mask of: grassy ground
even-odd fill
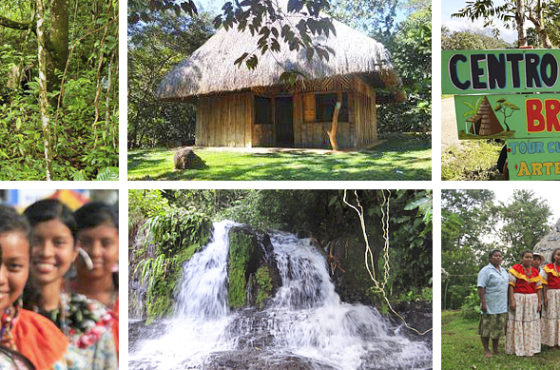
[[[483,349],[480,338],[477,334],[478,325],[478,321],[468,320],[461,318],[460,313],[453,311],[442,311],[442,369],[550,369],[560,369],[560,351],[544,346],[542,348],[542,352],[532,357],[518,357],[514,355],[506,355],[504,352],[504,339],[500,339],[499,354],[488,359],[483,357]]]
[[[422,137],[402,135],[390,136],[388,141],[368,151],[347,153],[345,152],[326,154],[304,152],[300,153],[258,153],[200,150],[195,152],[204,160],[208,168],[200,170],[192,170],[174,171],[173,166],[174,150],[160,149],[128,151],[128,180],[330,180],[431,180],[431,138],[427,136]]]
[[[463,141],[460,147],[453,146],[446,152],[442,153],[442,180],[452,180],[456,181],[467,180],[499,180],[503,179],[502,175],[496,169],[496,163],[503,144],[489,143],[482,141]]]

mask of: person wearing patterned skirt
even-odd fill
[[[522,253],[521,264],[514,265],[509,271],[509,307],[506,338],[506,353],[521,356],[531,356],[540,352],[541,342],[540,320],[539,316],[542,306],[542,279],[538,270],[532,267],[533,257],[533,252],[527,250]]]
[[[543,344],[552,347],[558,346],[560,350],[560,248],[556,248],[552,254],[552,263],[547,264],[540,273],[543,279],[544,287],[543,297],[544,304],[543,313],[541,321],[541,339]]]
[[[498,250],[492,250],[489,255],[490,263],[479,271],[477,282],[478,292],[481,302],[481,314],[478,331],[484,348],[484,357],[491,357],[498,352],[498,345],[500,337],[504,336],[507,317],[507,305],[508,283],[509,278],[506,269],[500,267],[502,260],[502,253]],[[490,352],[489,345],[490,339],[492,340],[493,354]]]

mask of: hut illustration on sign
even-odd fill
[[[511,117],[515,111],[521,109],[504,98],[498,99],[493,109],[487,97],[478,97],[473,103],[463,102],[470,109],[462,115],[466,118],[465,127],[465,131],[459,132],[459,139],[465,139],[472,138],[472,136],[480,136],[496,138],[505,138],[513,136],[515,131],[511,131],[506,119]],[[497,111],[503,115],[503,120],[501,124],[496,115]],[[503,125],[505,126],[505,131]]]
[[[336,33],[327,38],[323,36],[312,36],[313,41],[331,49],[336,53],[327,60],[317,58],[307,59],[305,50],[291,50],[287,44],[281,44],[281,52],[260,54],[258,64],[252,71],[244,66],[238,67],[233,63],[247,51],[255,50],[260,35],[253,35],[248,31],[241,32],[234,28],[227,30],[221,28],[186,60],[178,65],[162,80],[156,93],[161,100],[196,101],[197,108],[195,145],[205,147],[276,147],[331,148],[327,132],[331,129],[336,102],[342,102],[338,111],[337,138],[339,148],[354,148],[370,146],[377,141],[376,103],[402,102],[405,98],[400,78],[393,68],[387,51],[383,45],[333,19]],[[306,77],[293,84],[286,84],[281,75],[291,71],[297,71],[297,75]],[[283,7],[286,12],[287,2],[282,1]]]

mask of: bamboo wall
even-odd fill
[[[355,147],[362,147],[372,145],[377,138],[377,116],[375,100],[375,92],[373,88],[356,76],[354,86],[354,107],[355,137]]]
[[[203,146],[253,147],[252,138],[253,116],[253,98],[251,92],[239,92],[220,95],[216,95],[204,97],[200,97],[197,107],[196,145]]]
[[[236,92],[199,98],[197,109],[196,146],[261,147],[268,147],[275,146],[275,139],[274,124],[254,124],[254,92]],[[337,133],[339,148],[363,147],[370,145],[377,139],[377,121],[376,116],[375,93],[372,87],[355,75],[351,90],[346,91],[348,95],[348,122],[339,121]],[[330,148],[330,142],[326,133],[330,128],[332,122],[315,122],[315,92],[309,93],[297,93],[293,95],[294,128],[294,147],[307,148]],[[273,102],[271,112],[272,123],[275,115]],[[320,93],[343,93],[339,91],[325,91]]]

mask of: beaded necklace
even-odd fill
[[[8,348],[13,350],[17,350],[11,331],[15,322],[17,318],[18,310],[17,306],[11,306],[6,308],[2,314],[1,319],[0,340],[0,344]]]

